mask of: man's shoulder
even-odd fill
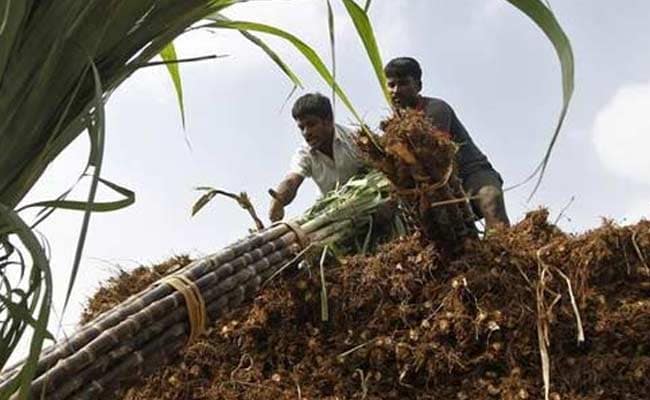
[[[341,139],[347,142],[352,142],[358,135],[358,130],[353,126],[336,123],[336,135]]]
[[[427,108],[436,109],[443,109],[451,111],[453,111],[452,107],[444,100],[440,98],[421,96],[421,97],[424,101],[427,107]]]
[[[306,144],[301,144],[295,148],[294,154],[294,158],[296,157],[305,159],[306,158],[311,158],[313,153],[313,150]]]
[[[336,129],[339,133],[341,133],[349,135],[354,134],[355,130],[353,126],[345,124],[337,123],[335,123]]]

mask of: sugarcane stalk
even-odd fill
[[[212,319],[216,319],[229,310],[236,307],[259,290],[261,283],[284,264],[284,260],[273,264],[264,265],[263,261],[256,265],[255,279],[246,281],[207,306],[207,312]],[[84,377],[74,377],[81,382],[76,384],[75,388],[85,387],[78,390],[86,393],[80,397],[78,393],[69,398],[90,398],[94,399],[102,393],[99,389],[106,390],[110,387],[116,387],[121,381],[132,378],[136,361],[133,356],[136,352],[130,352],[126,360],[118,360],[114,363],[120,371],[111,370],[108,374],[97,374],[96,370],[89,374],[84,371]],[[158,351],[167,359],[176,354],[179,349],[183,347],[187,340],[189,328],[186,322],[179,322],[163,330],[162,336],[167,335],[168,329],[177,332],[170,346],[158,348],[153,355],[158,356]],[[136,365],[149,367],[146,370],[152,370],[157,368],[161,365],[150,361],[149,352],[142,352],[138,349],[144,357]],[[67,391],[58,390],[47,398],[60,399],[65,399],[69,392],[69,387]],[[89,380],[83,378],[90,376],[101,376],[99,384],[88,385]],[[103,393],[109,396],[110,393]]]
[[[134,314],[158,300],[174,292],[168,285],[154,285],[131,297],[123,303],[110,311],[104,313],[63,342],[45,349],[37,368],[36,377],[61,360],[83,347],[106,330],[111,328],[129,316]],[[191,279],[196,280],[209,271],[223,267],[221,273],[225,274],[228,270],[223,264],[236,263],[239,258],[269,242],[273,242],[291,232],[287,226],[278,225],[238,241],[211,256],[194,261],[180,271]],[[0,390],[19,372],[23,361],[8,369],[0,376]],[[272,251],[281,244],[276,242],[275,246],[263,247],[262,251]]]
[[[249,236],[248,241],[244,239],[239,241],[211,256],[195,261],[178,272],[183,273],[189,278],[196,281],[200,287],[205,284],[210,284],[214,281],[199,282],[200,278],[214,270],[219,272],[212,278],[219,280],[250,263],[295,240],[290,239],[296,235],[283,225],[278,225],[265,231]],[[73,335],[64,342],[46,349],[37,367],[37,377],[61,360],[69,356],[85,346],[104,332],[117,324],[170,294],[176,296],[178,301],[180,297],[174,290],[167,285],[158,285],[154,284],[115,308],[105,313]],[[22,365],[19,363],[4,373],[0,385],[0,390],[19,372]]]
[[[131,316],[121,323],[103,333],[95,340],[69,357],[63,360],[36,379],[32,385],[34,392],[38,394],[45,383],[54,387],[68,380],[85,369],[110,357],[112,349],[116,346],[120,349],[115,355],[124,354],[134,350],[129,344],[129,340],[139,334],[145,337],[162,332],[168,324],[185,320],[187,315],[187,310],[184,305],[184,298],[180,293],[176,292]],[[205,275],[197,283],[207,304],[216,297],[233,290],[247,281],[255,278],[256,268],[263,269],[273,264],[284,262],[291,257],[293,249],[284,247],[269,256],[247,266],[222,281],[216,278],[217,272]]]
[[[109,383],[119,378],[123,380],[133,376],[133,367],[137,365],[150,364],[148,354],[152,354],[148,349],[170,356],[176,353],[187,341],[189,334],[189,326],[185,319],[187,310],[183,307],[184,313],[178,313],[176,316],[181,318],[172,318],[173,322],[170,326],[163,322],[155,326],[139,339],[143,343],[136,343],[132,346],[127,344],[124,349],[118,350],[122,353],[118,359],[107,355],[98,360],[104,368],[98,368],[93,365],[92,369],[83,370],[80,374],[75,375],[54,391],[47,394],[47,398],[55,399],[78,398],[79,394],[72,394],[76,391],[87,391],[95,398],[101,393],[100,389],[105,389],[109,386],[102,377],[110,376]],[[207,308],[208,314],[215,318],[232,308],[238,306],[247,296],[256,292],[261,283],[261,278],[248,281],[221,296],[210,304]],[[170,343],[170,347],[161,345],[161,338],[166,338],[162,342]],[[283,262],[281,261],[273,265],[277,267]],[[99,385],[88,383],[99,381]]]

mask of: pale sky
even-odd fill
[[[191,220],[188,212],[198,195],[192,187],[208,184],[232,192],[247,191],[266,223],[269,187],[276,185],[286,172],[290,158],[301,138],[290,115],[291,103],[281,108],[292,86],[266,55],[235,32],[193,32],[176,41],[179,58],[210,54],[229,55],[212,61],[181,65],[191,151],[185,143],[175,94],[165,68],[147,68],[135,74],[113,94],[107,105],[107,138],[103,177],[136,191],[136,204],[121,211],[93,215],[80,272],[64,322],[65,333],[72,332],[84,302],[119,266],[125,269],[161,261],[175,254],[209,254],[245,235],[252,223],[248,215],[227,198],[216,199]],[[560,68],[551,44],[527,18],[504,0],[374,0],[370,13],[384,60],[405,55],[417,57],[423,68],[423,94],[449,101],[473,138],[510,185],[523,180],[539,162],[548,143],[561,106]],[[530,203],[526,201],[532,185],[505,194],[510,220],[519,221],[526,211],[543,205],[549,208],[553,219],[574,198],[559,224],[565,230],[578,232],[598,226],[603,216],[625,223],[650,215],[650,118],[650,1],[565,0],[551,2],[556,14],[572,42],[576,60],[576,89],[569,115],[540,190]],[[389,112],[355,31],[339,1],[333,1],[336,13],[338,80],[362,115],[374,126]],[[225,13],[230,17],[274,24],[300,36],[330,62],[325,0],[277,0],[242,4]],[[59,211],[40,227],[51,244],[57,310],[62,304],[82,214]],[[25,201],[53,199],[75,181],[88,156],[88,140],[82,136],[53,164]],[[282,40],[264,37],[305,81],[305,91],[331,92],[299,54]],[[311,182],[303,186],[288,214],[297,216],[314,201],[318,193]],[[349,114],[337,101],[337,120],[344,123],[351,121]],[[85,196],[84,185],[79,186],[78,198]],[[113,196],[102,192],[101,200]]]

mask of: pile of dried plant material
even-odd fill
[[[373,255],[331,260],[325,272],[329,320],[323,323],[321,314],[322,288],[318,268],[287,271],[259,293],[254,302],[223,317],[205,337],[188,346],[174,364],[160,367],[156,374],[135,382],[120,395],[125,399],[535,399],[649,399],[650,376],[650,221],[622,228],[606,221],[600,228],[577,236],[566,234],[547,222],[547,211],[535,211],[510,229],[498,230],[455,259],[443,258],[433,244],[417,234],[388,243]],[[109,292],[130,278],[123,275],[103,290]],[[99,295],[90,302],[92,308],[107,297]]]
[[[150,267],[140,266],[127,272],[125,269],[120,268],[118,274],[107,281],[94,295],[92,299],[84,310],[79,321],[82,325],[88,323],[95,317],[111,309],[128,297],[139,292],[165,276],[171,274],[192,261],[188,255],[179,255],[171,258],[164,262]]]
[[[366,135],[359,135],[359,147],[370,165],[374,168],[384,173],[392,184],[395,193],[407,215],[413,219],[413,225],[421,228],[424,235],[443,246],[452,247],[462,242],[462,238],[476,235],[473,225],[473,215],[457,174],[456,157],[458,145],[453,142],[448,134],[433,127],[422,111],[407,109],[395,114],[381,123],[383,135],[377,136],[372,140]]]

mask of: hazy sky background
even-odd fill
[[[234,31],[189,33],[175,42],[181,58],[217,53],[228,57],[181,66],[187,113],[187,130],[193,149],[185,143],[175,94],[165,68],[147,68],[137,73],[114,93],[107,105],[107,144],[102,177],[136,190],[136,204],[118,212],[93,215],[82,264],[64,326],[65,332],[72,332],[83,304],[100,283],[120,268],[158,262],[178,253],[208,254],[245,235],[253,221],[229,199],[217,198],[191,220],[189,211],[198,194],[192,187],[208,184],[228,191],[247,191],[262,216],[267,217],[268,188],[278,183],[288,168],[291,155],[301,139],[290,115],[290,105],[281,106],[293,86],[264,54]],[[522,181],[540,161],[556,122],[561,105],[560,68],[551,44],[531,21],[504,0],[374,0],[370,13],[384,60],[405,54],[419,59],[424,69],[423,94],[446,99],[509,185]],[[576,60],[576,89],[569,115],[541,188],[531,202],[526,201],[532,185],[505,194],[511,221],[519,221],[526,211],[546,205],[554,218],[575,197],[559,224],[565,230],[578,232],[598,226],[603,216],[628,224],[650,214],[650,32],[650,1],[552,0],[553,9],[572,42]],[[340,3],[335,0],[338,79],[361,114],[375,127],[389,111],[353,26]],[[228,17],[274,24],[300,36],[330,62],[325,0],[276,0],[243,4],[229,9]],[[80,213],[59,211],[40,228],[51,244],[57,311],[61,308],[81,221]],[[87,159],[88,139],[82,136],[54,163],[28,197],[27,202],[54,198],[75,181]],[[304,80],[306,91],[331,92],[295,50],[284,41],[263,36]],[[288,211],[292,215],[301,214],[317,197],[316,186],[308,182]],[[351,122],[350,114],[337,102],[337,121]],[[76,192],[78,199],[86,195],[84,184]],[[102,192],[101,200],[115,196]]]

